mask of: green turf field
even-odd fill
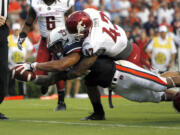
[[[172,103],[162,103],[158,104],[148,103],[135,103],[119,98],[113,99],[113,101],[115,108],[111,110],[108,106],[108,102],[107,99],[103,99],[103,102],[106,113],[106,121],[80,121],[80,119],[88,115],[88,113],[92,112],[90,104],[88,99],[66,99],[67,107],[67,111],[59,112],[54,112],[53,110],[56,106],[56,100],[49,100],[29,99],[18,101],[5,101],[0,107],[0,112],[2,112],[9,116],[10,120],[6,120],[0,121],[0,135],[180,135],[180,114],[176,113],[172,107]]]

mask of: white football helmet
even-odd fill
[[[70,35],[65,28],[57,28],[53,29],[48,35],[47,40],[47,47],[49,51],[53,53],[57,53],[61,52],[65,45],[69,44],[73,42],[73,39],[71,35],[70,37]]]

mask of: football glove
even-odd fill
[[[37,62],[33,62],[35,63],[28,63],[18,64],[17,63],[16,68],[17,66],[16,71],[21,71],[20,74],[22,74],[26,71],[28,70],[33,71],[37,70],[36,69]]]

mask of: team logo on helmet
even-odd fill
[[[84,31],[86,26],[84,25],[86,24],[82,25],[83,21],[79,21],[81,22],[78,22],[77,29],[79,35],[82,31]]]

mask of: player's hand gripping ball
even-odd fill
[[[173,101],[173,105],[176,111],[180,113],[180,92],[178,92],[174,97]]]
[[[28,82],[26,81],[32,81],[36,79],[36,74],[31,70],[24,70],[24,68],[20,68],[23,66],[20,65],[18,65],[14,67],[11,69],[12,78],[15,79],[22,81]]]

